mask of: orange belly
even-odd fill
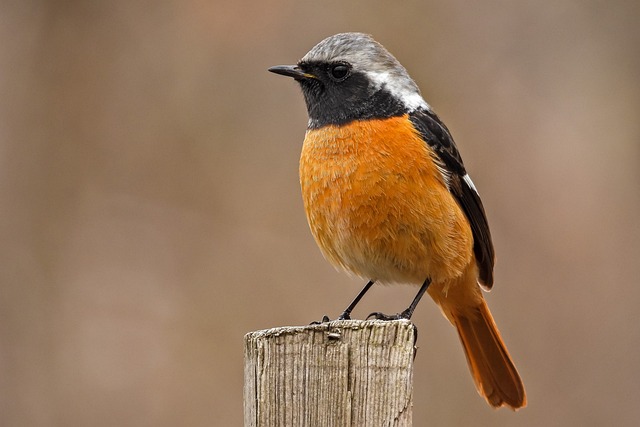
[[[342,126],[327,126],[307,132],[302,151],[300,165],[300,178],[305,209],[311,230],[325,257],[334,265],[361,277],[388,283],[411,283],[420,284],[427,278],[442,283],[461,276],[472,260],[473,237],[465,215],[447,188],[442,176],[433,160],[434,155],[412,126],[407,116],[380,120],[358,121]]]

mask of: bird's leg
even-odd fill
[[[370,280],[363,288],[359,293],[349,305],[338,318],[338,320],[351,320],[350,315],[352,311],[362,298],[368,291],[375,282],[375,280]]]
[[[359,293],[349,305],[337,319],[338,320],[349,320],[351,319],[350,315],[352,311],[362,298],[372,286],[375,282],[375,280],[370,280]],[[325,315],[321,321],[315,321],[310,324],[312,325],[316,325],[329,322],[330,321],[329,317]]]
[[[405,319],[409,320],[411,318],[416,307],[422,297],[427,290],[432,280],[428,278],[425,281],[414,298],[412,302],[409,307],[400,313],[393,315],[388,315],[378,312],[371,313],[366,319],[373,318],[380,320],[392,320]]]

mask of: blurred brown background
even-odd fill
[[[422,302],[414,319],[421,333],[415,375],[415,425],[570,426],[635,425],[640,417],[640,226],[637,219],[640,208],[640,3],[636,1],[450,2],[173,1],[2,1],[0,15],[0,426],[239,426],[242,422],[242,337],[245,332],[276,326],[305,324],[327,313],[334,318],[364,283],[334,271],[322,258],[307,228],[298,189],[297,164],[307,118],[302,98],[294,82],[266,72],[268,66],[296,62],[313,44],[338,31],[370,32],[407,66],[426,98],[451,129],[487,207],[498,256],[495,287],[488,300],[527,386],[529,407],[518,413],[490,410],[475,391],[456,334],[429,300]],[[373,310],[398,311],[412,298],[415,288],[375,288],[355,314],[360,318]]]

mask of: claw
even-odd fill
[[[324,315],[321,320],[322,321],[314,321],[309,324],[311,325],[318,325],[330,322],[331,321],[329,317],[326,315]]]
[[[374,312],[368,315],[366,319],[368,320],[372,318],[379,320],[389,321],[394,320],[399,320],[404,319],[409,320],[411,316],[408,309],[401,312],[393,315],[389,315],[379,312]]]

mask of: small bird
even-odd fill
[[[450,132],[422,96],[416,84],[395,57],[369,35],[360,33],[341,33],[326,38],[310,50],[296,65],[271,67],[269,71],[295,79],[301,86],[308,112],[309,120],[300,160],[300,182],[305,210],[311,231],[325,258],[336,267],[369,281],[338,319],[349,319],[351,311],[374,283],[420,285],[420,290],[408,308],[397,315],[371,314],[380,319],[409,319],[424,293],[428,292],[445,316],[457,329],[478,392],[494,408],[507,406],[515,410],[527,406],[524,386],[497,328],[480,289],[490,290],[493,284],[494,250],[485,211],[477,190],[466,170]]]

